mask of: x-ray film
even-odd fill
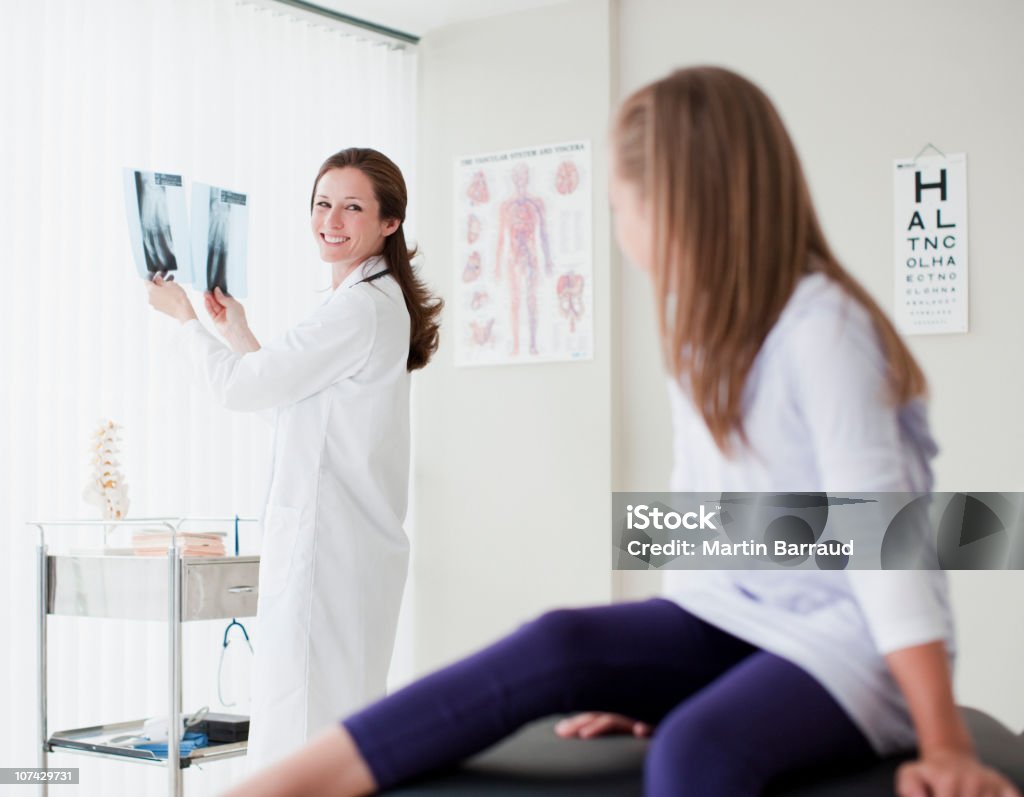
[[[182,176],[127,168],[123,171],[124,189],[129,235],[133,256],[140,276],[149,280],[157,272],[169,272],[175,275],[175,282],[191,283],[193,279],[189,241],[189,227]]]
[[[202,183],[192,183],[192,255],[197,273],[196,287],[203,286],[208,292],[218,286],[225,294],[242,299],[247,295],[247,278],[246,273],[248,216],[247,195]]]

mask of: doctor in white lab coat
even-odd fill
[[[272,411],[275,425],[272,474],[264,519],[248,758],[251,770],[261,768],[301,746],[313,734],[384,691],[407,569],[408,543],[402,525],[406,510],[409,466],[409,372],[425,365],[437,348],[440,304],[414,274],[402,230],[408,194],[400,171],[388,158],[373,150],[350,148],[325,161],[314,183],[310,224],[322,260],[331,265],[333,293],[310,317],[272,343],[262,346],[249,329],[241,304],[217,290],[205,296],[206,307],[226,345],[202,327],[182,287],[157,277],[148,287],[150,305],[180,321],[182,345],[198,378],[226,408],[244,411]]]

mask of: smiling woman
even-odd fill
[[[396,230],[400,222],[396,219],[381,219],[380,214],[380,203],[375,199],[372,181],[361,171],[355,167],[331,168],[318,181],[311,215],[312,229],[318,240],[321,259],[332,264],[332,284],[335,289],[355,267],[369,257],[382,251],[385,238]]]
[[[100,516],[80,499],[88,465],[79,451],[100,417],[116,418],[125,430],[122,452],[132,489],[131,512],[136,515],[256,516],[264,505],[272,435],[256,415],[223,413],[213,402],[197,401],[190,384],[161,358],[172,322],[147,311],[131,253],[121,185],[125,168],[182,175],[188,181],[240,186],[251,197],[245,310],[262,343],[308,315],[325,297],[309,289],[330,285],[308,228],[307,199],[321,160],[351,142],[371,142],[410,175],[416,167],[417,50],[386,47],[328,22],[310,26],[284,5],[268,8],[232,0],[92,0],[50,0],[44,3],[5,4],[0,33],[0,72],[20,78],[0,81],[5,120],[0,140],[19,157],[1,159],[0,229],[6,259],[21,266],[4,269],[11,297],[0,318],[5,344],[0,353],[4,383],[0,398],[7,424],[0,449],[0,526],[0,562],[6,564],[0,614],[0,700],[0,746],[15,765],[32,764],[41,746],[38,734],[26,731],[25,717],[37,717],[34,613],[27,609],[37,590],[31,536],[20,531],[26,518]],[[70,624],[50,639],[53,694],[47,729],[140,717],[166,708],[167,680],[151,658],[167,640],[161,628],[111,620],[100,634],[88,624]],[[167,795],[167,769],[115,765],[96,757],[79,758],[85,794]],[[216,684],[224,628],[200,622],[187,633],[183,664],[186,685]],[[185,792],[211,793],[243,775],[244,757],[205,767]],[[251,659],[230,654],[224,658],[224,686],[247,714]],[[101,547],[102,533],[76,529],[52,542]],[[412,669],[410,644],[398,642],[392,678]],[[241,553],[258,553],[261,534],[242,529]],[[330,88],[346,103],[323,103],[323,84],[309,75],[331,75]],[[261,630],[247,624],[258,653]],[[199,704],[218,698],[200,686]],[[199,299],[195,309],[211,331]]]
[[[326,159],[317,176],[311,200],[311,229],[322,260],[331,266],[333,292],[311,317],[266,347],[250,331],[242,304],[218,290],[206,296],[206,308],[227,347],[201,327],[182,288],[158,279],[147,285],[152,306],[182,322],[183,343],[197,376],[229,410],[272,410],[276,424],[271,485],[265,513],[258,612],[261,645],[256,650],[248,757],[251,766],[260,767],[300,746],[312,733],[330,725],[337,712],[355,708],[384,692],[407,568],[408,542],[402,527],[408,497],[410,372],[426,365],[437,348],[440,304],[413,272],[403,230],[408,195],[400,170],[387,157],[372,149],[346,149]]]
[[[410,316],[409,371],[423,367],[436,350],[438,341],[437,319],[443,303],[434,298],[414,273],[411,262],[417,251],[408,249],[403,230],[407,201],[407,189],[400,170],[385,156],[373,149],[349,148],[329,157],[320,168],[311,197],[311,225],[320,246],[322,260],[332,263],[332,282],[335,289],[354,268],[372,254],[380,254],[387,264],[388,271],[400,287]]]

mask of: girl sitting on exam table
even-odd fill
[[[181,341],[199,381],[206,384],[223,407],[245,411],[271,410],[275,423],[272,477],[264,515],[248,758],[251,769],[263,767],[297,749],[338,717],[383,695],[407,569],[408,541],[402,526],[408,498],[410,372],[426,365],[437,349],[440,306],[412,269],[403,230],[408,195],[402,174],[392,161],[375,150],[350,148],[325,160],[314,182],[310,206],[312,235],[322,260],[331,267],[333,291],[309,318],[266,346],[250,330],[241,304],[218,289],[205,295],[206,308],[227,346],[202,327],[183,289],[158,277],[148,285],[150,304],[181,322]]]
[[[654,734],[646,756],[645,793],[650,796],[754,797],[776,776],[807,767],[868,762],[885,753],[917,747],[919,758],[899,769],[895,790],[902,796],[1021,797],[1003,777],[980,763],[953,700],[951,685],[952,626],[942,571],[723,571],[673,573],[664,599],[547,613],[489,647],[345,718],[300,752],[229,794],[250,797],[366,795],[471,756],[540,716],[587,710],[555,727],[564,736],[589,736],[615,730]],[[879,307],[837,261],[822,234],[793,144],[771,102],[755,85],[728,70],[704,67],[681,70],[635,92],[619,109],[612,133],[613,165],[610,192],[619,244],[653,282],[673,410],[675,464],[674,491],[925,492],[932,486],[930,461],[937,451],[926,422],[923,373]]]

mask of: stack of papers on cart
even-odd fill
[[[226,556],[225,545],[225,532],[179,532],[173,535],[168,530],[142,530],[134,533],[132,537],[133,554],[147,556],[165,556],[173,538],[181,556],[197,556],[222,557]]]

